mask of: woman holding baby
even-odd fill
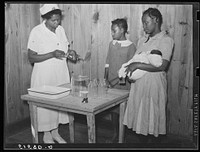
[[[142,19],[143,26],[145,34],[138,42],[137,49],[135,54],[139,54],[143,52],[149,52],[153,50],[159,50],[162,55],[162,64],[159,66],[155,66],[149,63],[133,62],[126,66],[126,72],[131,75],[135,70],[143,70],[147,72],[144,75],[131,84],[131,88],[123,123],[130,129],[132,129],[140,137],[138,138],[147,143],[149,139],[154,139],[160,135],[166,135],[166,113],[167,89],[166,70],[169,65],[174,43],[173,39],[168,36],[165,31],[161,31],[161,26],[163,21],[162,16],[159,10],[155,8],[149,8],[143,12]]]

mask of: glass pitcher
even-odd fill
[[[84,76],[80,75],[76,76],[73,75],[72,79],[71,80],[72,95],[75,96],[83,97],[87,96],[88,92],[88,86],[89,80],[88,76]]]

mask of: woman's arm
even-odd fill
[[[127,74],[129,71],[131,75],[136,69],[144,70],[150,72],[156,72],[165,71],[167,68],[169,64],[169,61],[164,59],[163,60],[162,65],[160,67],[156,67],[150,64],[142,63],[138,62],[134,62],[128,65],[126,70]]]
[[[137,68],[138,69],[144,70],[150,72],[156,72],[165,71],[169,63],[169,61],[164,59],[162,61],[162,65],[158,67],[156,67],[150,64],[140,63],[138,63]]]
[[[38,53],[30,49],[28,49],[28,58],[30,63],[35,63],[42,62],[49,59],[54,57],[59,59],[63,59],[64,55],[65,55],[64,51],[58,50],[56,50],[52,52],[44,54],[36,54]]]

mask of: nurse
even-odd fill
[[[28,58],[30,63],[34,64],[31,77],[31,87],[37,87],[45,85],[56,86],[66,83],[70,83],[70,77],[67,63],[65,58],[66,54],[71,54],[72,56],[76,54],[76,52],[67,48],[69,44],[66,36],[64,28],[60,25],[62,17],[62,13],[57,4],[44,4],[40,9],[41,17],[43,18],[43,22],[32,29],[29,37],[28,44]],[[54,143],[55,140],[59,143],[66,143],[66,141],[59,135],[58,130],[58,124],[65,124],[69,122],[68,114],[66,112],[62,112],[45,108],[37,107],[38,123],[38,132],[44,132],[43,139],[44,143]],[[32,125],[32,133],[34,137],[35,131]]]

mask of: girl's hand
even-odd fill
[[[110,82],[106,79],[105,80],[106,86],[109,88],[111,88]]]
[[[139,63],[134,62],[124,67],[126,68],[125,73],[129,74],[130,71],[130,76],[131,76],[133,72],[137,69],[137,64]]]
[[[60,50],[56,50],[52,52],[53,57],[58,58],[56,59],[61,59],[62,60],[65,56],[65,52]]]

